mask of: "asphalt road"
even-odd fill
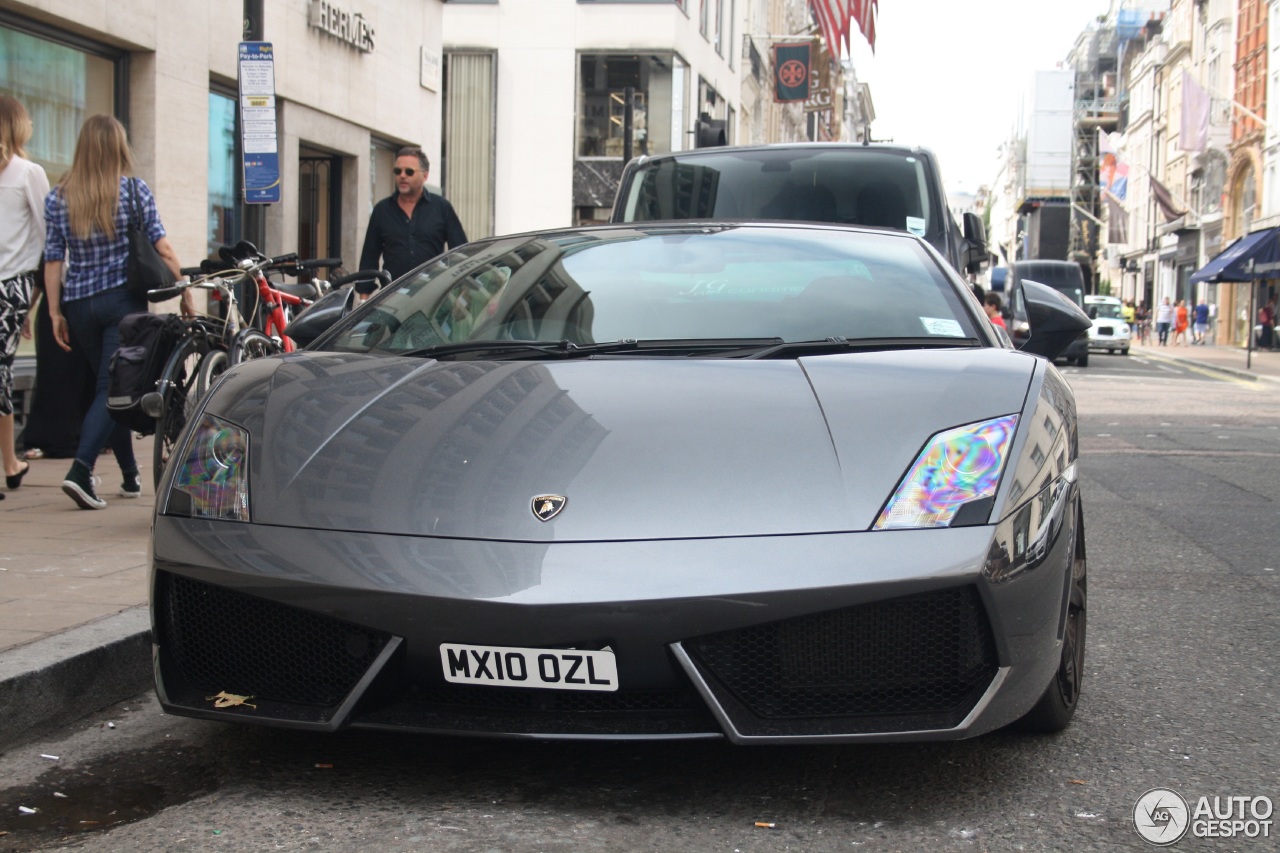
[[[1194,805],[1200,796],[1280,798],[1280,700],[1276,644],[1280,582],[1280,384],[1237,382],[1133,359],[1094,357],[1087,369],[1063,369],[1078,395],[1090,586],[1085,694],[1073,726],[1059,737],[1039,738],[1002,732],[961,743],[803,748],[736,748],[721,744],[546,744],[353,733],[330,737],[236,728],[162,716],[148,694],[0,759],[0,850],[68,849],[92,851],[215,850],[470,851],[863,851],[1148,850],[1132,825],[1135,802],[1149,788],[1170,787]],[[1280,848],[1273,831],[1270,838],[1183,839],[1170,850],[1270,851]]]

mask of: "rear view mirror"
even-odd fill
[[[308,345],[334,324],[352,311],[355,306],[355,290],[351,287],[344,287],[330,292],[315,302],[291,321],[284,331],[300,347]]]
[[[1090,319],[1073,301],[1059,291],[1037,282],[1023,280],[1012,295],[1014,318],[1011,336],[1018,348],[1051,360],[1059,356],[1078,337],[1092,326]]]
[[[988,263],[988,254],[985,227],[981,218],[973,212],[965,212],[963,216],[963,228],[965,239],[968,244],[966,251],[966,272],[979,272]]]

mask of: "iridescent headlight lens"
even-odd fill
[[[248,455],[248,432],[233,423],[205,414],[194,429],[186,448],[186,452],[172,483],[173,492],[188,496],[190,517],[242,521],[249,522]],[[188,502],[170,496],[169,507]]]
[[[973,501],[994,496],[1017,424],[1017,414],[947,430],[933,436],[902,480],[874,525],[873,529],[897,529],[947,527],[961,507]]]

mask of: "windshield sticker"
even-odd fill
[[[926,223],[924,218],[911,216],[906,216],[906,230],[917,236],[923,237],[925,234],[925,229]]]
[[[920,317],[920,320],[926,331],[930,336],[965,337],[964,333],[959,322],[953,319]]]

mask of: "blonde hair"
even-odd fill
[[[6,168],[13,156],[26,157],[25,144],[30,140],[33,130],[32,122],[27,112],[21,103],[11,96],[0,94],[0,170]]]
[[[76,238],[87,239],[96,231],[114,239],[116,232],[115,219],[119,203],[119,180],[134,168],[125,128],[117,119],[108,115],[94,115],[87,119],[81,129],[70,169],[60,182],[59,191],[66,205],[71,232]]]

